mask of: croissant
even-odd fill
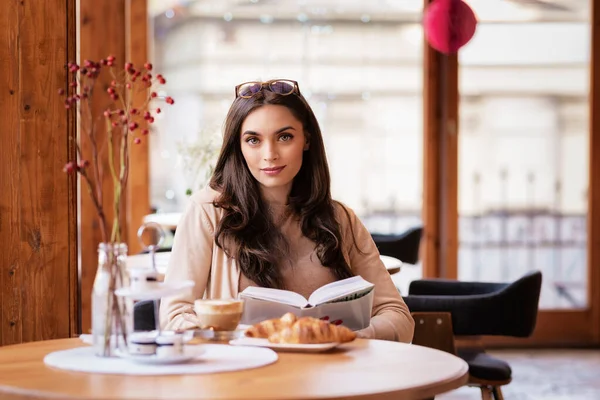
[[[335,342],[340,343],[344,343],[352,341],[356,338],[356,333],[344,326],[331,324],[329,322],[310,317],[304,317],[299,319],[291,326],[285,327],[278,332],[274,333],[268,337],[269,342],[274,343],[297,344],[311,344],[330,343]]]
[[[260,338],[268,338],[272,335],[280,331],[285,328],[290,326],[296,322],[297,318],[293,313],[285,313],[281,318],[277,318],[263,321],[252,326],[247,330],[245,334],[249,337]]]

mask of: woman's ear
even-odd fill
[[[310,145],[310,141],[309,136],[305,134],[305,140],[304,151],[310,150],[309,149]]]

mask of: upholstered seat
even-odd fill
[[[471,376],[481,380],[496,381],[510,381],[512,378],[512,372],[509,364],[504,361],[494,357],[488,354],[475,349],[458,349],[456,354],[469,364],[469,373]]]
[[[501,386],[509,383],[512,378],[512,371],[507,363],[486,353],[483,348],[455,349],[454,336],[467,336],[492,335],[522,337],[527,337],[532,334],[536,324],[542,276],[540,271],[531,271],[513,283],[467,282],[439,279],[427,279],[410,282],[409,295],[403,298],[416,320],[415,335],[412,343],[435,348],[456,354],[469,364],[470,379],[469,384],[479,386],[482,391],[482,398],[488,398],[492,395],[498,400],[502,400]]]

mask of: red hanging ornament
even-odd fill
[[[463,0],[434,0],[425,10],[423,19],[424,33],[427,40],[432,47],[440,52],[447,54],[455,53],[471,39],[476,31],[477,19],[473,11]]]

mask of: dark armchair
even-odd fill
[[[416,264],[419,259],[419,251],[420,243],[423,231],[423,227],[414,227],[399,235],[393,235],[374,233],[370,233],[381,255],[384,255],[396,258],[405,263],[412,264]]]
[[[454,343],[454,336],[472,336],[489,335],[523,337],[529,337],[535,328],[542,280],[541,272],[534,271],[511,283],[467,282],[437,279],[421,280],[411,282],[408,295],[404,299],[416,322],[413,344],[436,348],[456,354],[468,363],[470,376],[469,385],[481,387],[482,399],[490,399],[492,395],[497,400],[503,400],[501,386],[510,383],[512,376],[511,368],[507,363],[488,354],[480,347],[456,349]]]

